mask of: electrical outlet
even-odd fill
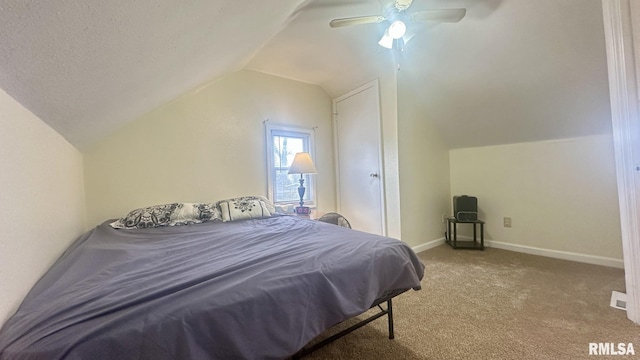
[[[441,223],[444,224],[446,220],[446,214],[442,213],[441,216]]]
[[[504,227],[510,227],[512,226],[512,222],[510,217],[504,217],[503,221],[504,225]]]

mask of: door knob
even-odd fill
[[[378,178],[380,176],[376,173],[372,173],[371,172],[370,177],[374,178]]]

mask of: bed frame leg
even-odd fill
[[[392,303],[392,299],[387,300],[387,313],[389,332],[389,339],[394,339],[394,331],[393,316]]]
[[[385,301],[383,300],[377,304],[372,306],[372,308],[377,306],[380,310],[379,312],[327,338],[309,347],[305,347],[301,349],[290,358],[293,360],[299,359],[322,347],[339,338],[387,314],[388,321],[389,339],[395,339],[394,332],[392,298],[407,290],[405,290],[391,296],[386,301],[388,307],[384,309],[381,304]]]

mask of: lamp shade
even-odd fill
[[[298,152],[295,156],[291,165],[289,169],[288,174],[313,174],[317,173],[317,171],[310,156],[308,152]]]

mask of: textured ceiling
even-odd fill
[[[234,1],[226,0],[188,1],[139,0],[135,1],[71,0],[0,0],[0,87],[79,148],[83,148],[146,112],[212,79],[241,68],[263,44],[283,28],[303,0],[279,0],[275,1],[253,0]]]
[[[400,64],[399,88],[421,107],[426,121],[434,121],[450,147],[480,146],[596,134],[610,131],[607,76],[601,0],[415,0],[411,10],[467,7],[467,16],[457,24],[420,25],[411,29],[417,32],[402,54],[395,54],[377,45],[385,24],[372,24],[332,29],[327,24],[333,18],[380,14],[387,0],[221,0],[179,1],[161,0],[113,1],[83,0],[22,1],[0,0],[0,86],[81,150],[139,116],[196,87],[232,71],[246,68],[319,85],[331,96],[337,96]]]

